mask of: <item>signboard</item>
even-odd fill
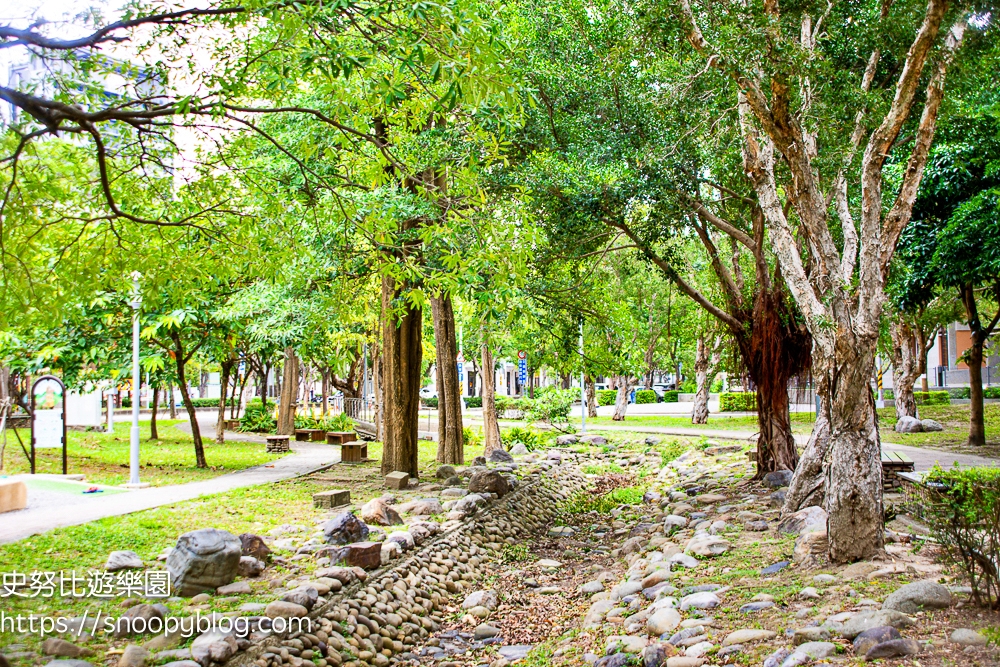
[[[519,353],[518,368],[519,383],[522,385],[526,384],[527,380],[527,365],[526,358],[519,356],[523,353]]]
[[[519,360],[526,360],[526,356],[527,356],[525,351],[521,350],[517,354]]]
[[[63,474],[67,473],[66,446],[65,386],[56,376],[46,375],[36,380],[32,385],[31,391],[32,423],[32,473],[34,470],[35,450],[40,449],[63,448]]]

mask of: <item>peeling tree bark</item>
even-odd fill
[[[890,324],[890,333],[892,340],[893,374],[893,386],[894,402],[897,421],[905,417],[917,418],[917,410],[914,395],[914,385],[916,380],[923,372],[919,361],[920,357],[917,353],[918,342],[916,333],[913,327],[900,315]]]
[[[697,340],[695,368],[696,384],[696,393],[692,411],[692,424],[707,424],[709,415],[708,407],[711,383],[714,376],[714,370],[717,366],[721,358],[721,347],[722,341],[721,337],[717,337],[711,351],[706,344],[704,335],[700,335]]]
[[[598,416],[598,407],[596,395],[596,386],[592,377],[588,375],[589,376],[585,376],[586,396],[588,417],[594,418]]]
[[[630,390],[636,385],[637,380],[631,376],[619,375],[614,377],[617,387],[615,409],[613,415],[613,421],[624,421],[629,402],[628,401]]]
[[[497,416],[495,394],[495,364],[485,331],[483,331],[482,340],[482,367],[481,371],[482,381],[482,402],[484,429],[484,453],[487,457],[492,451],[503,448],[501,441]]]
[[[284,352],[283,378],[280,391],[277,430],[278,435],[294,435],[295,408],[299,381],[299,360],[293,347],[285,347]]]

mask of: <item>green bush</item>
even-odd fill
[[[482,396],[470,396],[466,398],[466,406],[469,408],[482,408]]]
[[[665,392],[664,393],[663,402],[668,403],[675,403],[679,401],[679,395],[681,392],[677,390],[670,390]]]
[[[918,391],[914,392],[915,401],[917,405],[948,405],[950,399],[949,392],[944,390],[937,391],[927,391],[929,392]]]
[[[439,397],[432,397],[428,398],[421,399],[427,408],[436,409],[439,407]]]
[[[694,393],[697,391],[697,387],[695,378],[691,377],[684,379],[681,383],[680,390],[684,393]]]
[[[544,434],[529,426],[525,427],[516,426],[501,431],[500,435],[501,441],[505,449],[509,451],[514,445],[519,443],[524,445],[530,452],[545,446],[548,442],[548,437]]]
[[[934,537],[944,549],[946,560],[963,571],[973,590],[975,602],[1000,609],[1000,577],[996,564],[1000,562],[1000,467],[987,467],[942,469],[936,466],[925,478],[924,511]]]
[[[656,394],[653,390],[642,389],[635,392],[635,404],[649,404],[658,402]]]
[[[342,432],[355,431],[354,421],[345,413],[338,413],[337,415],[323,419],[314,418],[307,416],[297,415],[295,419],[295,429],[321,429],[325,431]]]
[[[720,395],[720,411],[724,412],[733,411],[756,411],[756,392],[725,392]]]
[[[984,398],[988,398],[993,399],[1000,398],[1000,387],[986,387],[983,391]]]
[[[482,429],[473,429],[469,427],[463,427],[463,447],[479,447],[482,443]]]
[[[891,388],[883,388],[883,400],[888,401],[892,401],[895,399],[894,390]]]
[[[254,398],[248,402],[243,415],[240,421],[240,431],[245,432],[255,432],[272,433],[276,432],[277,423],[272,414],[275,405],[269,401],[265,406],[259,398]]]
[[[953,387],[946,390],[949,398],[958,399],[970,399],[970,387]]]
[[[536,398],[527,407],[526,412],[529,419],[534,422],[540,422],[560,426],[566,426],[569,422],[569,415],[577,395],[574,390],[565,390],[552,387],[545,387],[536,391]]]
[[[711,382],[710,388],[710,393],[717,393],[721,392],[722,388],[722,379],[716,379]]]
[[[604,406],[612,405],[615,403],[617,391],[613,389],[603,389],[596,392],[597,396],[598,406]]]

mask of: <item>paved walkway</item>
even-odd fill
[[[118,516],[228,491],[233,489],[275,482],[297,476],[339,461],[339,448],[317,443],[292,442],[292,454],[269,463],[207,480],[176,485],[133,490],[124,493],[83,495],[55,491],[29,490],[28,508],[0,515],[0,544],[12,542],[60,527],[77,525],[112,516]],[[227,437],[239,435],[227,433]]]

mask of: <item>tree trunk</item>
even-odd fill
[[[588,375],[585,378],[586,391],[587,411],[588,417],[594,418],[598,416],[598,405],[596,395],[596,386],[592,377]]]
[[[696,378],[696,393],[692,413],[692,424],[708,424],[709,410],[708,406],[711,382],[714,369],[719,357],[717,344],[715,350],[710,351],[705,343],[704,336],[699,336],[697,340],[696,357],[694,369]]]
[[[382,284],[383,338],[382,361],[383,365],[384,449],[381,469],[383,476],[395,471],[407,472],[412,479],[419,479],[418,452],[419,395],[421,379],[422,334],[423,314],[406,301],[391,277],[385,277]]]
[[[178,335],[176,333],[171,336],[174,344],[175,359],[177,372],[178,384],[184,406],[188,415],[189,421],[191,426],[193,442],[196,456],[196,468],[207,468],[207,464],[202,439],[195,409],[188,390],[185,374],[186,361],[182,344]]]
[[[616,380],[617,388],[615,407],[614,413],[612,417],[614,421],[624,421],[628,405],[629,392],[634,384],[633,378],[627,376],[617,376]]]
[[[457,367],[457,345],[454,314],[450,296],[431,297],[432,312],[438,363],[436,377],[439,403],[438,408],[438,443],[437,462],[443,464],[460,465],[464,463],[464,447],[461,394],[461,390]]]
[[[917,418],[917,410],[913,390],[916,378],[920,375],[915,357],[917,343],[915,329],[899,314],[895,320],[890,324],[890,332],[892,340],[893,374],[893,384],[894,402],[897,421],[905,417]]]
[[[225,414],[229,383],[231,371],[236,361],[233,356],[221,362],[220,385],[221,393],[216,426],[216,444],[223,444],[225,440]]]
[[[150,441],[158,440],[157,419],[159,392],[159,388],[154,385],[153,390],[151,410],[150,429]]]
[[[971,344],[966,354],[967,364],[969,368],[970,392],[970,429],[967,444],[974,446],[985,446],[986,442],[982,377],[983,349],[983,339],[979,332],[973,332],[971,339]]]
[[[321,401],[321,410],[322,418],[326,420],[329,410],[329,399],[330,377],[330,372],[329,368],[325,368],[322,370]]]
[[[482,381],[482,402],[484,429],[484,453],[487,457],[492,451],[503,448],[500,438],[495,396],[495,366],[493,357],[484,330],[482,338],[482,367],[481,371]]]
[[[372,355],[372,370],[374,405],[374,412],[373,416],[376,432],[376,440],[383,441],[385,436],[384,423],[385,403],[383,387],[384,387],[384,380],[382,372],[382,363],[381,350]],[[366,401],[368,397],[363,397]]]
[[[284,357],[283,374],[279,399],[279,405],[277,427],[277,435],[294,435],[295,404],[298,392],[299,361],[294,349],[289,346],[284,349]]]
[[[168,400],[170,419],[174,421],[177,417],[175,399],[174,395],[174,391],[172,383],[168,383]]]

